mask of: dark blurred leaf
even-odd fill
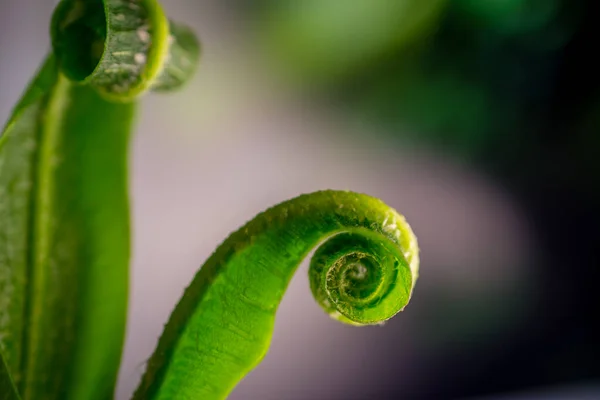
[[[11,376],[5,363],[2,355],[0,352],[0,399],[5,400],[21,400],[14,386],[14,383]]]
[[[428,31],[435,29],[437,19],[443,10],[446,0],[357,0],[349,2],[340,2],[336,0],[308,0],[304,1],[281,1],[273,3],[261,24],[261,34],[270,55],[277,57],[283,64],[285,69],[293,78],[315,82],[325,82],[352,75],[356,69],[364,66],[386,53],[403,47]]]

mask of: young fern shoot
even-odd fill
[[[127,189],[127,150],[137,98],[149,89],[164,90],[180,86],[193,73],[199,54],[198,42],[187,28],[169,22],[155,0],[62,0],[54,13],[51,32],[53,49],[15,109],[0,137],[0,350],[5,362],[0,381],[10,382],[23,400],[104,400],[112,398],[122,350],[127,303],[129,248],[129,223]]]
[[[191,77],[199,56],[199,44],[190,30],[167,19],[156,0],[62,0],[55,10],[51,25],[52,51],[13,112],[0,137],[0,398],[8,400],[104,400],[112,398],[122,350],[127,303],[129,248],[129,216],[127,193],[127,151],[137,99],[146,91],[176,89]],[[268,348],[279,303],[299,263],[318,245],[309,270],[310,285],[315,299],[330,316],[342,322],[358,326],[380,324],[402,310],[410,300],[418,274],[419,258],[416,238],[403,217],[381,201],[362,194],[338,191],[323,191],[297,197],[265,211],[230,236],[203,265],[172,313],[133,399],[138,400],[224,399],[243,376],[260,362]]]
[[[280,204],[260,214],[228,238],[202,266],[175,309],[149,362],[140,386],[134,395],[133,400],[183,400],[199,398],[206,400],[223,399],[244,376],[261,361],[270,343],[276,310],[297,267],[313,247],[326,240],[316,251],[309,270],[311,287],[314,297],[328,314],[339,321],[355,325],[381,324],[403,309],[409,301],[418,275],[419,257],[416,238],[403,216],[379,200],[356,192],[322,191],[298,197]]]

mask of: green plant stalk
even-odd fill
[[[188,29],[168,21],[155,0],[64,0],[57,6],[52,23],[53,51],[15,110],[0,138],[0,357],[0,392],[8,399],[38,400],[47,399],[102,400],[112,398],[122,347],[126,308],[129,237],[127,190],[127,148],[136,99],[148,89],[163,90],[180,86],[191,75],[198,56],[198,44]],[[301,196],[265,211],[229,237],[204,264],[174,310],[133,399],[222,399],[264,357],[271,339],[276,310],[296,268],[312,248],[325,240],[313,256],[309,273],[312,292],[323,309],[334,319],[353,325],[380,324],[402,310],[410,299],[419,271],[417,240],[403,217],[377,199],[350,192],[325,191]]]
[[[402,310],[408,302],[418,275],[419,256],[416,238],[403,217],[379,200],[368,196],[350,192],[324,191],[301,196],[265,211],[229,237],[202,266],[175,309],[148,364],[140,386],[134,395],[133,400],[183,400],[200,398],[204,400],[224,399],[242,377],[260,362],[267,350],[272,334],[276,310],[295,270],[311,249],[324,240],[312,259],[309,273],[313,294],[325,311],[335,319],[355,325],[380,324]]]
[[[40,139],[34,198],[31,247],[32,253],[29,290],[27,296],[27,315],[22,369],[24,374],[20,387],[24,399],[46,398],[49,393],[58,393],[60,397],[89,398],[94,392],[107,399],[111,396],[119,364],[126,318],[129,247],[129,233],[127,191],[127,146],[134,108],[134,103],[118,104],[106,101],[89,87],[75,85],[59,74],[57,80],[48,95]],[[48,373],[58,369],[56,374]]]
[[[3,352],[23,399],[67,398],[92,398],[76,396],[86,387],[99,393],[101,398],[108,398],[112,391],[120,358],[125,322],[129,229],[128,222],[126,158],[127,144],[134,105],[108,103],[89,87],[74,85],[57,72],[54,58],[50,57],[27,92],[2,137],[0,180],[7,193],[1,215],[4,231],[3,294],[10,306],[1,310],[8,326],[2,326],[2,331],[7,333],[3,342]]]
[[[58,5],[52,21],[53,50],[16,107],[0,137],[0,349],[5,363],[0,379],[12,382],[23,400],[59,399],[112,399],[123,343],[127,303],[129,247],[129,225],[127,191],[127,149],[137,97],[149,89],[162,90],[178,87],[191,76],[198,57],[198,43],[187,28],[169,22],[155,0],[65,0]]]

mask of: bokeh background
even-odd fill
[[[420,239],[422,267],[413,300],[405,312],[382,327],[356,328],[340,325],[323,314],[310,296],[305,262],[292,282],[278,314],[272,346],[264,362],[235,389],[230,399],[478,399],[483,400],[600,399],[599,259],[600,231],[600,64],[597,54],[599,2],[594,0],[162,0],[170,17],[190,24],[202,38],[202,64],[192,83],[177,95],[151,95],[144,99],[131,149],[131,190],[134,231],[130,315],[117,399],[127,399],[135,387],[167,317],[198,267],[227,235],[266,207],[305,192],[328,188],[353,190],[377,196],[405,214]],[[0,0],[0,121],[5,119],[48,49],[48,23],[55,2],[43,0]]]

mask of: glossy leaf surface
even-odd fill
[[[9,368],[24,399],[69,398],[107,398],[111,396],[118,368],[124,332],[126,306],[129,229],[127,195],[126,153],[134,105],[109,103],[88,87],[74,85],[57,73],[55,63],[51,56],[25,96],[3,134],[0,145],[0,183],[2,190],[0,218],[3,222],[0,248],[1,300],[8,307],[2,307],[2,348]]]
[[[129,245],[129,222],[127,192],[127,151],[136,99],[149,89],[164,90],[178,87],[192,75],[199,53],[198,43],[188,28],[169,22],[156,0],[63,0],[57,7],[52,20],[53,51],[15,109],[0,138],[0,349],[6,361],[6,366],[23,400],[70,399],[79,400],[112,398],[122,350],[127,304]]]
[[[277,308],[298,265],[315,246],[324,241],[313,257],[309,274],[314,297],[330,316],[342,322],[358,325],[380,324],[402,310],[408,302],[418,275],[419,258],[416,238],[403,216],[379,200],[365,195],[350,192],[324,191],[301,196],[278,205],[260,214],[228,238],[203,265],[173,312],[154,354],[149,361],[141,384],[134,396],[134,400],[187,400],[200,398],[206,400],[223,399],[244,376],[261,361],[269,346]]]

